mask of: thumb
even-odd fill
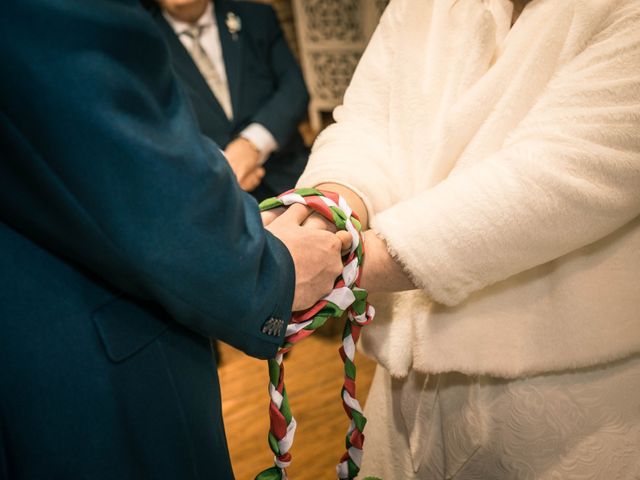
[[[342,245],[341,250],[343,254],[351,248],[352,242],[352,237],[350,233],[346,231],[342,230],[338,231],[336,234],[341,242]]]

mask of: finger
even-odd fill
[[[346,231],[338,231],[336,234],[339,239],[341,242],[341,249],[342,253],[344,253],[350,249],[352,244],[352,237],[350,233]]]
[[[339,255],[334,255],[333,260],[332,270],[335,277],[336,277],[342,272],[343,268],[343,263]],[[337,253],[339,252],[343,245],[343,241],[339,237],[338,235],[332,235],[332,241],[333,239],[332,246],[333,250]]]
[[[285,207],[278,207],[261,213],[263,223],[263,227],[268,225],[285,211]]]
[[[261,182],[261,178],[257,176],[253,175],[255,176],[251,176],[248,180],[248,184],[250,187],[250,191],[255,189]]]
[[[241,188],[245,191],[250,191],[254,188],[253,183],[250,178],[245,177],[245,178],[240,181],[239,183]]]
[[[334,233],[336,229],[334,225],[329,222],[316,212],[315,212],[308,217],[303,224],[304,227],[308,227],[331,232]]]
[[[312,210],[304,205],[300,204],[293,204],[281,215],[274,222],[281,222],[294,223],[300,226],[307,219],[312,212]]]
[[[244,175],[243,174],[240,170],[232,165],[231,167],[232,169],[233,174],[235,175],[236,179],[239,184],[242,183]]]
[[[248,173],[243,179],[240,183],[242,188],[248,191],[255,189],[261,182],[262,178],[264,174],[261,174],[257,169]]]

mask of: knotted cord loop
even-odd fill
[[[346,450],[336,468],[337,478],[343,480],[356,478],[360,469],[364,439],[363,432],[366,422],[362,409],[356,397],[356,383],[355,351],[361,328],[373,320],[375,310],[367,301],[367,292],[359,287],[364,255],[364,248],[360,222],[345,200],[336,193],[308,188],[291,190],[261,203],[259,208],[264,211],[297,203],[305,205],[336,225],[336,229],[348,231],[352,237],[351,249],[343,258],[343,269],[331,292],[308,310],[294,313],[286,331],[284,343],[274,359],[269,360],[270,428],[268,439],[270,447],[274,454],[274,466],[256,475],[256,480],[287,480],[286,468],[291,464],[291,449],[297,424],[291,412],[284,382],[283,354],[323,325],[330,318],[340,318],[347,310],[347,318],[342,337],[342,345],[339,350],[344,366],[344,382],[341,393],[343,407],[350,420],[346,436]]]

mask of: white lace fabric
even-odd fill
[[[365,409],[365,415],[372,420],[367,426],[362,473],[390,480],[431,480],[444,479],[467,480],[570,480],[640,480],[640,355],[603,366],[515,380],[508,380],[485,376],[473,377],[455,373],[428,376],[412,370],[407,378],[393,379],[383,368],[378,367]]]

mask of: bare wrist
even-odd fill
[[[260,155],[261,151],[260,150],[249,138],[243,136],[239,136],[241,137],[237,137],[247,143],[248,146],[258,155]]]
[[[386,242],[381,238],[372,230],[364,231],[365,247],[365,257],[363,266],[361,287],[370,292],[380,292],[384,291],[389,292],[412,290],[417,288],[414,284],[402,265],[395,259],[392,256],[388,249]]]

